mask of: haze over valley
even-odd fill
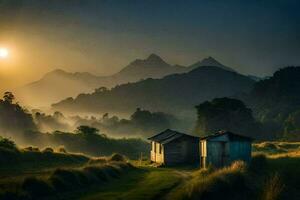
[[[300,23],[299,0],[232,1],[183,0],[162,1],[154,0],[0,0],[0,200],[142,200],[241,200],[299,200],[300,194]]]

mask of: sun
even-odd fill
[[[8,57],[9,53],[8,49],[4,48],[0,48],[0,59],[4,59]]]

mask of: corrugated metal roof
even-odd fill
[[[227,131],[220,131],[214,134],[210,135],[200,138],[200,140],[207,140],[218,137],[222,136],[227,135],[230,141],[252,141],[253,139],[249,137],[237,134]]]
[[[176,139],[184,136],[198,138],[194,136],[193,136],[178,132],[173,130],[168,129],[160,133],[149,138],[147,139],[150,140],[164,144],[168,143]]]

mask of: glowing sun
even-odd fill
[[[4,48],[0,48],[0,59],[4,59],[8,57],[9,53],[8,49]]]

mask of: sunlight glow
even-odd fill
[[[0,59],[4,59],[8,57],[9,53],[9,51],[5,48],[0,48]]]

